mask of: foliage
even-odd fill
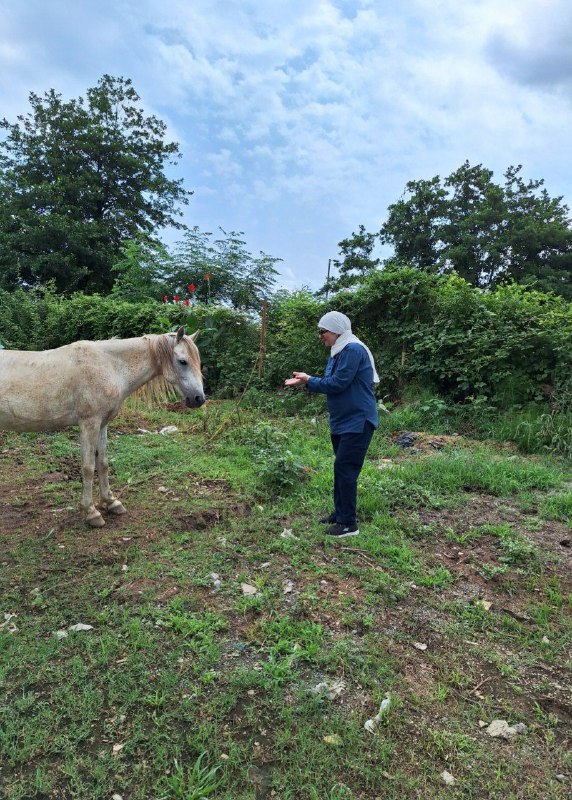
[[[364,225],[360,225],[358,233],[352,232],[352,236],[343,240],[338,243],[342,259],[335,259],[333,263],[339,273],[337,278],[330,277],[319,294],[326,294],[346,289],[358,283],[368,274],[380,264],[380,259],[371,257],[376,243],[377,235],[366,232]]]
[[[112,267],[112,273],[116,276],[111,293],[112,297],[133,302],[142,302],[159,299],[171,291],[167,276],[172,266],[172,258],[165,246],[144,235],[139,235],[135,238],[126,240],[122,244],[119,258]]]
[[[264,299],[271,295],[277,272],[275,266],[281,260],[262,253],[256,258],[246,250],[242,232],[227,232],[221,229],[223,237],[212,241],[212,233],[202,231],[196,226],[185,234],[183,239],[174,250],[171,267],[166,279],[171,287],[171,293],[181,296],[189,292],[194,297],[204,303],[215,302],[221,304],[227,304],[236,309],[260,313]]]
[[[212,795],[219,789],[221,782],[217,775],[220,767],[210,767],[202,763],[207,754],[203,752],[196,760],[190,770],[186,772],[182,765],[176,760],[172,774],[164,779],[161,783],[168,793],[161,796],[160,800],[205,800]]]
[[[532,285],[542,291],[551,291],[572,299],[572,231],[568,210],[561,197],[550,198],[541,180],[524,181],[520,174],[522,166],[510,167],[506,170],[504,186],[494,183],[492,172],[481,165],[473,166],[466,162],[444,180],[437,176],[429,180],[411,181],[406,184],[406,196],[390,206],[388,217],[380,232],[381,242],[394,246],[394,262],[438,273],[455,272],[474,286],[490,287],[509,280]]]
[[[182,181],[166,178],[165,169],[179,159],[179,145],[164,141],[167,125],[154,116],[146,116],[138,104],[140,99],[130,80],[104,75],[85,97],[66,101],[52,89],[43,96],[31,93],[29,97],[31,111],[11,123],[5,119],[0,123],[7,133],[0,145],[0,278],[2,287],[10,289],[17,283],[33,285],[54,280],[58,291],[69,293],[80,289],[109,292],[113,282],[112,266],[121,258],[122,243],[143,233],[152,237],[157,229],[168,225],[180,228],[178,204],[187,202],[188,192],[182,188]]]
[[[410,268],[373,273],[357,292],[336,297],[336,307],[348,314],[372,349],[387,390],[393,390],[415,380],[420,380],[440,393],[458,400],[484,396],[504,407],[550,396],[566,400],[572,365],[572,305],[561,298],[513,285],[503,286],[492,292],[478,291],[457,276],[433,275]]]
[[[289,437],[282,431],[267,422],[260,422],[253,428],[250,439],[261,489],[266,494],[272,496],[290,494],[300,485],[306,475],[305,466],[289,448]]]
[[[269,309],[265,367],[265,378],[267,385],[272,387],[279,386],[296,370],[302,370],[311,374],[322,374],[327,358],[327,354],[317,335],[317,321],[329,309],[306,289],[290,293],[283,291],[277,293]]]

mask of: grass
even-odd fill
[[[456,436],[446,410],[436,403],[393,412],[375,438],[360,480],[360,536],[357,540],[326,541],[317,519],[331,504],[332,460],[326,420],[318,405],[303,408],[296,416],[211,402],[204,412],[178,413],[130,408],[110,428],[111,481],[130,512],[95,532],[82,525],[77,509],[81,485],[75,432],[51,434],[1,434],[0,521],[0,788],[12,800],[70,797],[91,800],[119,795],[133,799],[300,800],[405,800],[409,798],[565,798],[569,794],[572,771],[570,758],[572,607],[569,539],[572,522],[570,465],[546,454],[525,455],[512,448]],[[479,725],[497,718],[526,722],[527,734],[509,743],[490,739]],[[389,693],[391,709],[372,735],[363,728]],[[392,431],[421,430],[412,451],[393,444]],[[444,769],[454,774],[456,785],[447,788],[440,776]],[[177,425],[176,434],[157,434],[164,425]],[[88,630],[70,631],[77,622],[93,626]]]

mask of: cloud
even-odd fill
[[[515,14],[511,18],[498,25],[491,32],[485,51],[490,61],[500,73],[525,86],[536,88],[565,88],[569,94],[572,89],[572,6],[565,0],[550,0],[541,4],[525,7],[525,13]]]

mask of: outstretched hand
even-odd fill
[[[303,385],[307,383],[310,376],[305,373],[301,372],[293,372],[293,378],[288,379],[284,381],[284,386],[291,387]]]

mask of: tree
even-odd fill
[[[112,267],[112,271],[116,276],[111,295],[130,302],[141,302],[152,299],[156,300],[169,293],[170,287],[166,277],[172,269],[173,260],[164,245],[153,241],[141,234],[138,238],[126,240],[122,243],[120,258]]]
[[[187,292],[190,284],[195,287],[194,296],[204,302],[213,301],[246,311],[260,311],[264,298],[270,296],[277,272],[275,266],[281,259],[270,256],[262,252],[256,257],[246,250],[242,232],[227,232],[222,229],[223,238],[211,241],[212,233],[202,231],[196,226],[185,234],[183,241],[176,248],[173,257],[174,268],[169,277],[172,292],[181,295]]]
[[[541,180],[525,182],[520,175],[521,166],[507,168],[504,186],[493,182],[493,173],[481,165],[473,166],[466,162],[442,182],[438,175],[430,180],[412,181],[406,185],[406,196],[389,207],[388,217],[380,232],[381,241],[394,247],[394,261],[437,273],[455,272],[475,286],[491,287],[507,281],[532,284],[544,291],[553,291],[566,297],[572,297],[572,231],[567,206],[562,203],[562,197],[549,198]]]
[[[182,181],[166,178],[165,168],[180,158],[178,143],[164,141],[166,124],[154,116],[146,116],[138,104],[140,99],[129,79],[104,75],[95,87],[88,89],[86,97],[65,101],[53,89],[42,96],[30,93],[31,111],[12,124],[4,118],[0,123],[7,133],[0,145],[0,283],[8,288],[17,283],[33,285],[53,279],[59,291],[87,290],[108,292],[113,284],[112,266],[120,258],[122,243],[143,233],[152,238],[156,229],[166,226],[182,227],[178,204],[188,202],[189,193],[182,187]]]
[[[380,259],[372,257],[378,235],[366,232],[364,225],[360,225],[358,232],[338,243],[340,250],[341,259],[335,259],[333,263],[340,273],[337,278],[330,277],[318,294],[324,294],[330,292],[336,292],[350,287],[362,281],[364,277],[377,267],[380,263]]]

